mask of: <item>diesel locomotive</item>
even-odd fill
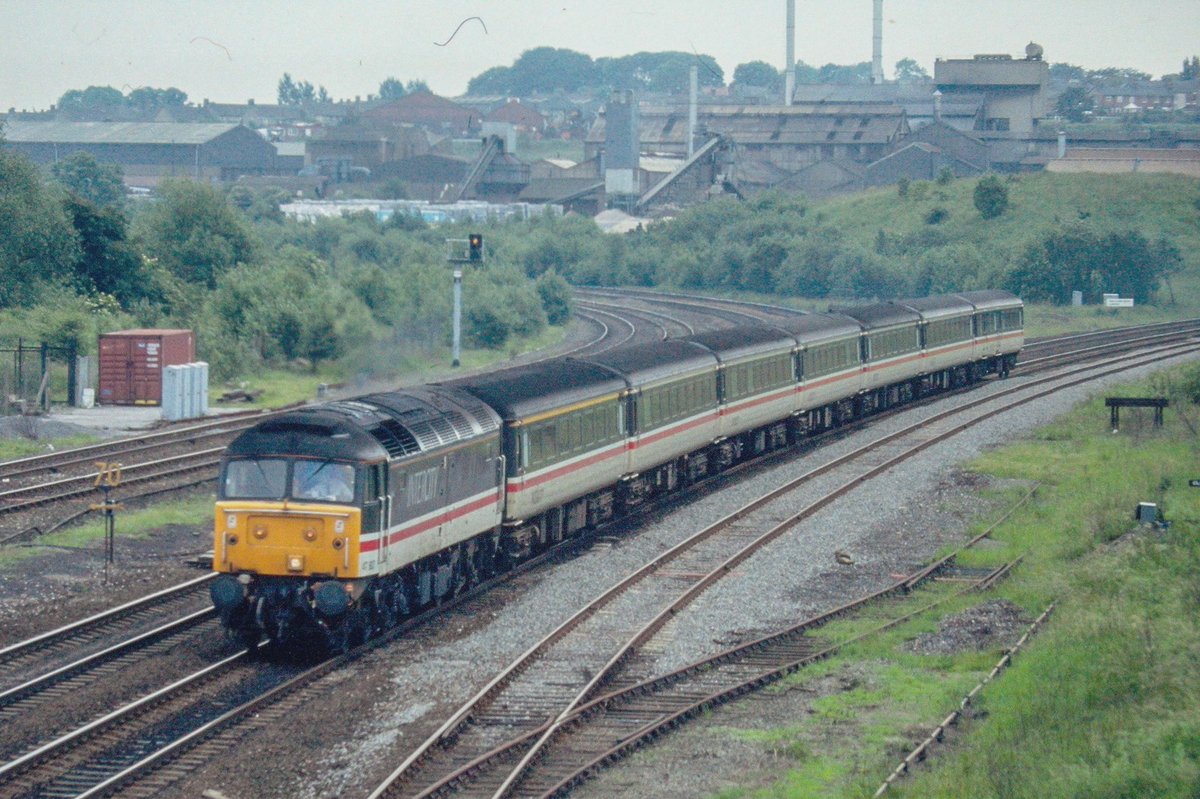
[[[213,601],[228,631],[244,640],[345,649],[394,624],[399,618],[456,594],[558,543],[738,462],[903,402],[991,375],[1007,376],[1023,344],[1023,304],[1007,291],[976,291],[801,315],[778,324],[737,327],[618,349],[585,358],[565,357],[482,375],[306,407],[267,420],[237,437],[223,456],[215,517]]]

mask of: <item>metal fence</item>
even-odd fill
[[[26,413],[39,409],[48,410],[52,403],[74,405],[76,401],[77,363],[75,346],[53,347],[43,342],[32,345],[19,338],[15,346],[0,346],[0,412],[5,414]]]

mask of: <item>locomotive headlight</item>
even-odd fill
[[[315,528],[311,527],[306,527],[303,532],[303,536],[306,541],[310,542],[314,542],[317,538],[317,532]]]
[[[302,572],[304,568],[304,555],[289,555],[287,558],[287,568],[289,572]]]
[[[268,531],[266,525],[259,524],[254,527],[253,532],[254,537],[259,540],[263,540],[267,537]]]

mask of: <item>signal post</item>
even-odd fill
[[[483,236],[479,233],[471,233],[466,241],[459,239],[447,239],[448,251],[448,260],[453,268],[453,303],[452,326],[452,367],[457,369],[460,365],[461,337],[461,321],[462,263],[482,263],[484,258]],[[465,250],[460,247],[465,243]]]

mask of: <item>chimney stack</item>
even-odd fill
[[[884,82],[884,77],[882,61],[882,8],[883,0],[874,0],[873,31],[872,84],[879,85]]]
[[[792,105],[795,88],[795,53],[794,48],[795,26],[795,0],[787,0],[786,9],[786,52],[785,75],[785,89],[784,106]]]
[[[689,103],[687,157],[690,159],[694,152],[695,135],[697,123],[698,83],[698,66],[694,63],[690,69],[690,86]]]

